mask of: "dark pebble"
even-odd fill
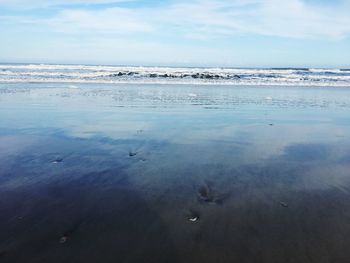
[[[67,242],[68,237],[67,236],[63,236],[59,239],[59,243],[63,244]]]
[[[64,160],[62,158],[58,158],[54,160],[53,159],[52,163],[60,163]]]
[[[287,208],[288,206],[288,204],[284,202],[280,202],[280,205]]]
[[[129,152],[129,156],[132,157],[136,156],[137,154],[137,152]]]

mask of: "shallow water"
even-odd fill
[[[350,89],[330,87],[251,87],[162,85],[26,84],[0,84],[0,262],[260,262],[350,262],[350,96]]]

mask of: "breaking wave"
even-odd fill
[[[312,86],[350,86],[350,69],[324,69],[290,68],[254,69],[234,68],[189,68],[155,67],[107,66],[71,65],[29,64],[0,64],[0,82],[56,82],[79,83],[153,83],[176,84],[205,84],[250,85],[289,85]]]

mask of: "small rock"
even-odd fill
[[[199,221],[199,217],[196,217],[196,216],[188,219],[192,222],[196,222],[198,219]]]
[[[200,218],[198,213],[194,211],[190,211],[190,213],[188,217],[188,220],[192,222],[197,222]]]
[[[137,152],[129,152],[129,157],[133,157],[137,155]]]
[[[281,206],[286,207],[288,207],[288,204],[284,202],[279,202]]]
[[[66,237],[68,236],[63,236],[59,239],[59,243],[63,244],[66,243],[68,238]]]
[[[54,160],[53,159],[52,163],[56,164],[59,163],[60,163],[64,160],[62,158],[58,158]]]

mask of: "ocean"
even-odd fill
[[[146,67],[112,66],[64,65],[38,64],[0,64],[0,82],[62,82],[66,83],[70,82],[79,83],[136,83],[141,84],[145,83],[174,84],[240,85],[271,85],[326,86],[350,86],[350,69],[323,69],[301,68],[273,68],[269,69],[237,68],[187,68],[165,67]]]

